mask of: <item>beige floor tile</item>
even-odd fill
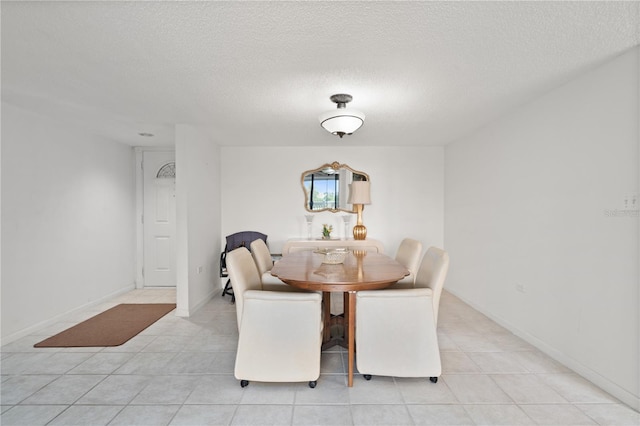
[[[572,372],[568,368],[541,352],[535,349],[530,351],[522,351],[514,352],[513,355],[517,360],[521,364],[530,372],[535,373],[567,373]]]
[[[348,388],[349,396],[349,401],[353,404],[402,404],[403,402],[400,392],[393,378],[382,376],[374,376],[368,381],[363,378],[363,376],[357,375],[354,379],[354,387]]]
[[[148,375],[159,374],[164,374],[170,362],[176,357],[177,353],[173,352],[150,352],[148,353],[136,353],[133,357],[114,372],[114,374],[144,374]]]
[[[307,383],[301,383],[296,387],[295,402],[296,405],[310,405],[315,404],[322,405],[329,404],[336,405],[349,403],[349,393],[345,375],[322,374],[317,382],[317,386],[313,389],[309,387]]]
[[[453,394],[443,379],[434,384],[428,378],[395,378],[396,385],[405,404],[454,404],[458,402],[457,398]]]
[[[109,423],[109,426],[165,426],[169,424],[179,409],[181,405],[128,405]]]
[[[412,425],[413,421],[406,406],[404,405],[390,405],[379,404],[375,405],[352,405],[351,409],[354,425],[395,425],[399,426],[406,425]]]
[[[569,403],[562,396],[551,387],[534,375],[528,374],[505,374],[501,375],[491,375],[492,379],[496,382],[498,386],[518,404],[558,404]]]
[[[623,404],[576,404],[577,407],[600,425],[608,425],[635,426],[640,425],[640,413]]]
[[[342,375],[346,373],[345,365],[343,363],[343,358],[339,352],[326,352],[321,354],[321,374],[338,374]]]
[[[215,407],[215,409],[208,405],[185,405],[180,408],[171,422],[170,425],[175,426],[188,426],[211,425],[229,425],[236,410],[236,407],[231,405],[224,405]]]
[[[278,404],[294,404],[295,398],[297,383],[274,383],[250,382],[248,386],[244,388],[244,392],[241,400],[241,404],[255,405]],[[238,381],[236,386],[240,387],[240,382]]]
[[[226,375],[206,375],[202,376],[185,402],[185,404],[192,405],[219,404],[239,404],[244,393],[244,389],[240,385],[237,379],[231,374]]]
[[[33,334],[21,338],[17,340],[2,346],[2,350],[3,354],[14,353],[25,353],[32,352],[41,354],[44,353],[48,353],[59,352],[61,348],[35,348],[34,345],[48,337],[50,335],[37,334]]]
[[[55,375],[20,375],[18,376],[8,376],[6,380],[2,382],[2,386],[0,386],[0,400],[3,405],[14,405],[19,403],[61,376]]]
[[[579,409],[572,405],[521,405],[520,408],[539,425],[561,425],[566,426],[589,425],[595,425],[596,423]]]
[[[48,425],[54,426],[69,425],[75,425],[79,426],[92,425],[97,426],[106,425],[124,408],[120,406],[98,406],[96,405],[90,406],[75,405],[70,407],[58,416],[50,423]]]
[[[23,404],[32,405],[43,405],[54,404],[69,405],[74,403],[82,396],[104,379],[107,376],[101,375],[66,375],[58,378],[45,386],[22,402]]]
[[[432,404],[428,405],[408,405],[407,407],[415,425],[439,425],[443,426],[448,425],[456,426],[467,425],[473,425],[474,423],[462,406],[456,405],[441,405]]]
[[[68,372],[68,374],[111,374],[131,359],[135,355],[132,353],[115,353],[101,352],[95,354]]]
[[[273,425],[290,425],[293,417],[293,406],[289,405],[242,405],[237,408],[230,425],[246,426],[251,425],[262,425],[266,426]]]
[[[514,402],[488,375],[479,374],[473,375],[446,375],[441,378],[449,387],[460,403],[506,404],[513,404]]]
[[[244,389],[233,375],[238,336],[235,306],[218,294],[190,318],[178,318],[172,312],[120,347],[92,348],[34,348],[33,344],[45,338],[46,334],[94,315],[119,303],[175,303],[175,289],[146,289],[137,290],[91,308],[70,314],[57,323],[2,347],[1,358],[2,424],[109,424],[162,425],[247,424],[388,425],[421,424],[538,424],[560,425],[589,424],[640,425],[639,414],[462,302],[445,291],[441,301],[438,333],[444,372],[436,385],[425,378],[401,378],[374,376],[370,382],[357,372],[352,389],[346,386],[347,353],[344,347],[336,346],[323,353],[317,387],[311,390],[306,383],[251,383]],[[341,299],[334,303],[335,311],[341,311]]]
[[[467,354],[480,369],[483,373],[527,373],[528,371],[523,365],[518,362],[518,359],[513,352],[468,352]]]
[[[478,365],[473,360],[468,353],[460,352],[442,352],[441,354],[442,374],[467,373],[479,373],[482,371]]]
[[[22,366],[20,370],[20,374],[64,374],[70,371],[85,361],[93,355],[93,353],[73,353],[58,352],[49,354],[40,362],[32,362],[27,365]]]
[[[534,425],[535,423],[521,408],[516,405],[465,405],[464,407],[468,414],[477,425],[505,425],[509,426],[524,425]]]
[[[455,351],[456,352],[460,351],[460,349],[457,345],[451,338],[448,334],[439,330],[438,333],[438,344],[441,352]]]
[[[149,376],[130,375],[116,376],[112,375],[106,378],[82,397],[77,403],[85,405],[126,405],[141,391],[142,391],[153,378]]]
[[[64,405],[37,405],[33,406],[23,405],[12,407],[0,415],[0,423],[4,426],[33,426],[46,425],[68,407]]]
[[[325,426],[348,425],[353,424],[350,407],[347,405],[296,405],[294,408],[292,423],[294,425]]]
[[[138,393],[130,403],[134,405],[149,404],[153,405],[172,404],[183,404],[195,388],[200,379],[199,376],[177,375],[179,376],[156,376],[151,379],[145,388]]]
[[[452,339],[462,351],[469,352],[500,352],[501,350],[499,346],[488,339],[486,334],[473,334],[449,333]]]
[[[539,375],[540,379],[553,388],[566,399],[570,402],[575,403],[618,403],[619,401],[613,397],[583,378],[573,373],[568,374],[547,374]]]

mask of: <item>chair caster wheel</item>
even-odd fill
[[[248,386],[249,382],[248,380],[241,380],[240,384],[243,389],[245,387]]]
[[[430,381],[433,383],[437,383],[438,381],[438,377],[430,377]]]
[[[308,386],[309,384],[309,387],[313,389],[314,388],[316,387],[317,383],[317,381],[309,381]]]
[[[363,376],[367,381],[371,380],[372,376],[368,374],[364,374]]]

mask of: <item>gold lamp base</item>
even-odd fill
[[[367,231],[366,227],[363,225],[355,225],[353,228],[353,235],[355,240],[364,240],[366,239]]]
[[[363,223],[362,218],[363,204],[355,204],[357,215],[357,224],[353,228],[353,235],[355,240],[366,240],[367,230]]]

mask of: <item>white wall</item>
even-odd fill
[[[220,239],[220,148],[196,128],[186,125],[177,125],[176,130],[176,174],[177,230],[177,316],[189,316],[205,303],[218,288],[219,278],[219,257],[220,251],[218,243]]]
[[[451,268],[447,284],[448,289],[627,403],[639,409],[639,346],[638,287],[639,279],[638,216],[612,216],[609,212],[622,208],[624,195],[638,192],[639,170],[638,48],[549,93],[472,136],[445,147],[445,246],[451,256]]]
[[[364,207],[363,221],[368,231],[367,237],[382,241],[388,254],[393,256],[402,238],[411,237],[421,240],[424,245],[443,245],[443,148],[437,147],[310,147],[222,147],[222,237],[219,248],[224,249],[224,237],[237,231],[252,230],[267,234],[271,252],[280,252],[283,244],[288,238],[307,238],[304,202],[304,195],[300,180],[303,172],[334,161],[345,164],[370,175],[372,204]],[[313,236],[320,238],[322,223],[333,224],[335,237],[344,237],[343,213],[325,213],[315,213]],[[351,227],[356,224],[356,215],[352,214]]]
[[[22,335],[62,314],[132,288],[134,284],[134,252],[135,248],[133,151],[131,147],[76,131],[52,121],[2,103],[2,289],[2,339],[4,343]]]

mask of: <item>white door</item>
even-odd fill
[[[143,237],[144,244],[143,253],[143,274],[145,287],[170,286],[176,286],[176,213],[175,190],[175,152],[162,152],[144,151],[143,156]]]

